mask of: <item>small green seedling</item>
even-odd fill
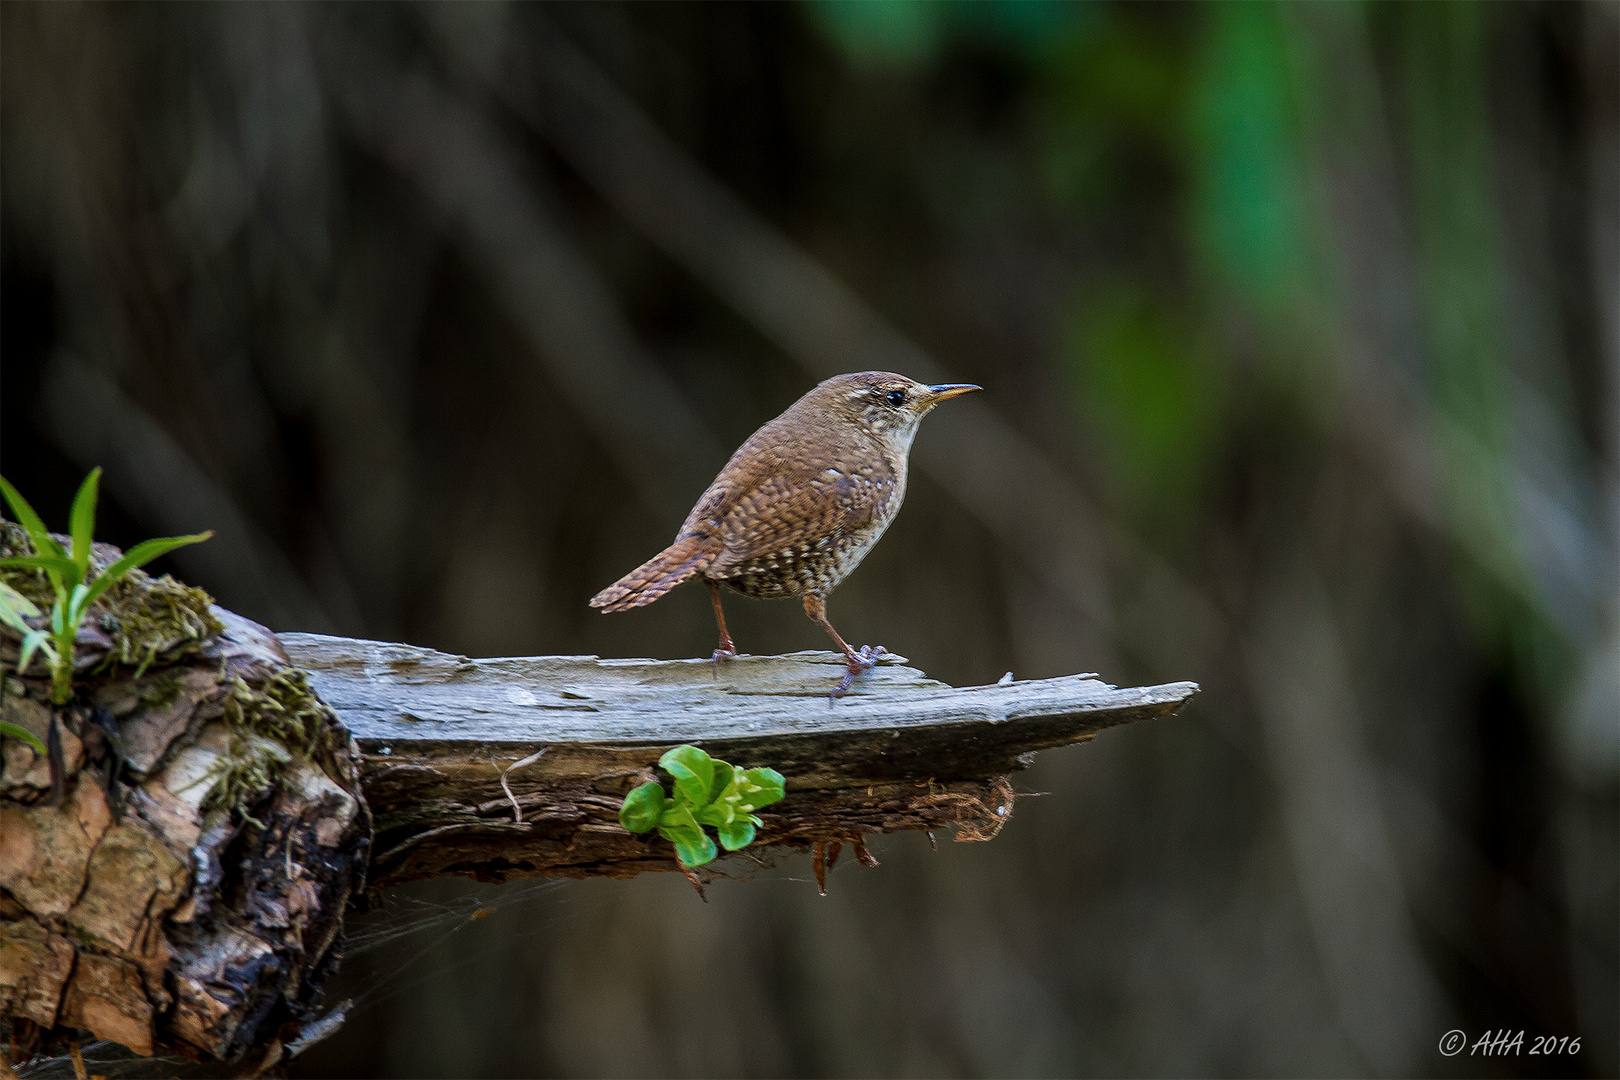
[[[35,631],[24,619],[41,617],[40,611],[30,600],[4,582],[0,580],[0,623],[17,631],[25,637]],[[27,743],[42,757],[47,753],[45,746],[35,735],[16,724],[0,720],[0,737],[14,738]]]
[[[73,651],[77,633],[90,607],[106,590],[131,571],[176,548],[208,539],[213,532],[148,540],[134,546],[99,574],[91,564],[92,538],[101,469],[97,467],[87,477],[76,494],[70,513],[70,550],[66,550],[49,532],[28,502],[1,476],[0,491],[30,538],[35,553],[31,556],[0,559],[0,567],[44,571],[56,596],[45,628],[32,627],[25,619],[42,617],[36,606],[10,588],[0,598],[0,619],[23,635],[17,671],[24,672],[36,652],[44,659],[52,675],[53,702],[63,706],[72,698]]]
[[[630,833],[644,833],[656,828],[661,836],[673,844],[680,863],[688,868],[703,865],[718,856],[717,846],[702,826],[714,826],[722,847],[731,852],[751,844],[762,820],[752,811],[785,798],[785,778],[771,768],[737,769],[694,746],[684,744],[662,755],[658,764],[673,779],[674,793],[671,797],[658,780],[645,783],[630,791],[620,812],[620,822]]]

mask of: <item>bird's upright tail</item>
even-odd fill
[[[702,537],[690,537],[680,540],[594,596],[588,604],[609,611],[621,611],[651,603],[711,564],[717,555],[712,541]]]

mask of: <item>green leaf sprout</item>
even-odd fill
[[[73,651],[77,634],[90,608],[105,591],[131,571],[176,548],[208,539],[213,532],[148,540],[134,546],[111,565],[97,573],[91,561],[95,511],[101,468],[92,469],[77,493],[70,512],[70,551],[52,536],[31,506],[10,483],[0,476],[0,492],[31,540],[34,555],[0,559],[0,567],[43,571],[56,598],[47,618],[26,598],[7,585],[0,595],[0,622],[22,634],[18,670],[24,672],[37,651],[52,674],[53,702],[63,706],[72,698]],[[29,618],[42,621],[45,626],[30,625]],[[0,730],[0,734],[14,736],[10,730]]]
[[[620,811],[620,823],[630,832],[640,834],[655,829],[674,846],[681,865],[692,868],[714,860],[719,850],[704,826],[715,828],[722,848],[733,852],[752,843],[761,820],[753,811],[785,798],[785,778],[771,768],[738,769],[689,744],[665,752],[658,764],[673,779],[674,793],[670,796],[659,781],[649,781],[630,791]]]
[[[41,617],[41,612],[29,599],[4,582],[0,582],[0,623],[20,633],[23,639],[22,665],[26,665],[27,659],[46,636],[44,631],[34,630],[25,619]],[[7,721],[0,720],[0,736],[17,739],[29,744],[41,757],[47,754],[45,746],[35,735],[18,725]]]

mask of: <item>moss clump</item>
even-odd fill
[[[223,630],[223,625],[211,611],[213,599],[205,590],[187,586],[167,575],[155,578],[136,568],[122,577],[92,606],[89,616],[111,639],[112,645],[103,664],[136,667],[139,676],[153,663],[170,664],[198,649]],[[55,594],[44,571],[9,568],[0,569],[0,578],[47,613],[55,603]],[[0,557],[30,556],[36,552],[24,528],[12,522],[0,522]],[[98,546],[91,559],[98,573],[115,561],[118,552]]]
[[[178,672],[170,670],[154,676],[140,683],[139,703],[143,710],[163,709],[172,704],[179,695],[183,682]]]
[[[221,758],[210,774],[214,782],[201,807],[206,813],[242,811],[280,781],[290,763],[306,760],[327,746],[330,715],[308,684],[306,672],[289,667],[278,672],[261,687],[254,688],[239,677],[227,684],[223,720],[233,733],[230,752]]]
[[[154,578],[136,569],[116,583],[97,603],[94,617],[113,642],[106,662],[137,667],[137,677],[153,662],[169,664],[196,650],[222,631],[224,626],[211,610],[213,598],[203,590],[182,584],[168,575]]]
[[[327,729],[328,712],[308,684],[306,672],[295,668],[284,668],[271,677],[262,688],[252,689],[240,678],[232,680],[227,695],[224,714],[226,722],[239,731],[256,733],[281,743],[300,758],[307,758],[323,745]]]
[[[283,746],[262,737],[246,734],[233,737],[230,752],[216,761],[207,778],[213,783],[199,807],[207,818],[238,811],[244,819],[253,820],[247,809],[255,803],[279,781],[286,767],[295,759]]]

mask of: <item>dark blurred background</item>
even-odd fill
[[[347,1027],[293,1066],[296,1075],[1614,1075],[1619,1072],[1620,650],[1617,623],[1620,6],[1605,5],[892,3],[487,5],[7,4],[0,8],[4,471],[57,527],[85,470],[106,466],[101,535],[117,543],[214,528],[167,567],[270,627],[370,636],[476,655],[707,656],[714,631],[701,588],[606,618],[585,600],[663,545],[733,447],[823,376],[870,367],[985,385],[923,426],[905,512],[830,607],[851,642],[881,642],[956,685],[1096,670],[1115,684],[1197,679],[1205,690],[1184,713],[1041,756],[1011,825],[989,845],[878,838],[879,870],[840,866],[820,899],[799,856],[699,900],[680,877],[496,887],[449,881],[394,892],[356,927],[339,994],[358,997]],[[739,647],[756,654],[826,646],[795,604],[730,603]],[[1525,1030],[1517,1056],[1440,1055],[1441,1035]],[[1535,1035],[1580,1036],[1575,1056],[1530,1057]],[[100,1071],[168,1070],[97,1050]]]

